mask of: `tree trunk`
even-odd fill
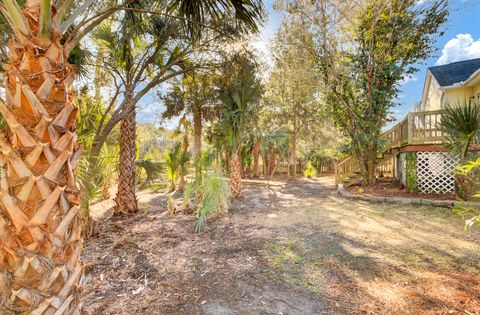
[[[259,163],[259,159],[260,143],[258,139],[255,143],[253,150],[253,176],[254,178],[258,178],[259,177],[258,170]]]
[[[294,180],[297,176],[297,160],[296,155],[297,139],[296,139],[297,137],[295,132],[293,132],[292,139],[292,154],[293,172],[293,178]]]
[[[291,162],[292,164],[291,157],[291,150],[289,144],[287,147],[287,178],[290,179],[291,175],[291,166],[292,168]]]
[[[241,149],[238,149],[237,152],[237,154],[240,165],[239,172],[240,170],[240,175],[242,179],[245,178],[244,166],[243,163],[242,158]],[[241,148],[241,146],[239,147]]]
[[[269,162],[269,168],[268,172],[270,177],[274,175],[274,173],[273,175],[276,165],[276,161],[275,150],[272,146],[270,149]]]
[[[184,168],[182,164],[179,169],[179,178],[178,189],[179,191],[183,191],[185,187],[185,178],[186,174],[184,174]],[[186,131],[183,140],[183,155],[185,156],[187,154],[189,145],[188,135]]]
[[[129,214],[137,212],[138,208],[135,189],[135,169],[136,147],[136,112],[134,108],[121,123],[120,136],[120,155],[119,166],[118,189],[115,201],[114,213],[118,214]]]
[[[269,172],[269,158],[268,153],[264,152],[266,153],[262,154],[263,164],[263,174],[265,177],[268,176]]]
[[[252,173],[252,168],[250,164],[249,163],[246,167],[245,171],[247,179],[248,178],[253,178]]]
[[[193,122],[194,136],[193,155],[193,159],[195,167],[195,173],[197,177],[200,174],[201,170],[199,164],[200,157],[201,151],[201,147],[202,125],[202,118],[201,107],[199,106],[194,106],[193,113]]]
[[[9,43],[10,60],[7,66],[6,91],[6,104],[0,103],[0,111],[8,126],[6,131],[0,130],[0,163],[1,167],[0,194],[1,211],[0,222],[1,245],[0,250],[0,299],[2,309],[24,314],[79,314],[79,286],[83,268],[80,259],[82,244],[80,212],[80,193],[75,180],[75,171],[81,152],[76,141],[76,119],[77,109],[74,104],[74,93],[72,85],[75,76],[64,49],[55,33],[56,27],[52,26],[52,41],[44,40],[40,42],[35,38],[29,38],[24,43],[12,38]],[[29,24],[31,34],[35,34],[38,27],[38,15],[30,11]]]
[[[231,154],[230,165],[230,183],[232,195],[235,199],[242,196],[242,185],[241,168],[241,164],[238,158],[238,153],[237,155],[235,152]]]

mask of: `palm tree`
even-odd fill
[[[262,155],[265,162],[265,175],[269,176],[273,176],[276,168],[276,154],[283,153],[287,150],[289,137],[288,134],[288,130],[283,128],[279,128],[270,132],[260,135],[260,151]]]
[[[68,314],[78,312],[78,288],[83,269],[80,259],[82,243],[79,213],[80,191],[76,184],[75,171],[81,151],[77,144],[75,99],[72,85],[75,78],[74,66],[69,63],[69,57],[77,51],[75,47],[88,31],[108,16],[108,12],[97,15],[74,26],[74,19],[86,11],[91,12],[90,8],[93,1],[88,1],[72,10],[74,1],[59,1],[56,5],[47,0],[29,0],[23,8],[14,0],[1,0],[0,9],[12,29],[8,48],[9,57],[5,87],[7,97],[5,103],[0,102],[0,111],[7,123],[7,130],[0,133],[1,159],[1,173],[9,176],[2,176],[0,197],[2,218],[2,247],[0,255],[0,269],[4,270],[2,284],[3,306],[7,310],[18,312],[45,314],[50,313]]]
[[[168,178],[170,182],[170,187],[169,191],[172,192],[177,189],[176,182],[179,175],[181,176],[182,172],[185,172],[186,166],[189,160],[189,154],[183,150],[182,143],[176,141],[171,150],[166,149],[164,153],[165,159],[165,164]]]
[[[463,104],[458,104],[458,106],[446,106],[446,113],[442,116],[441,127],[447,135],[448,147],[453,151],[459,153],[462,159],[466,157],[470,145],[480,140],[480,106],[474,104],[470,101]]]
[[[77,144],[75,130],[77,109],[74,105],[74,91],[75,69],[69,61],[81,39],[118,9],[126,9],[121,6],[104,5],[93,0],[86,0],[80,3],[72,0],[60,0],[53,4],[51,0],[27,0],[23,7],[24,1],[10,0],[1,0],[0,10],[11,28],[11,38],[8,45],[9,59],[5,84],[6,100],[0,103],[0,111],[7,124],[7,130],[0,132],[0,162],[2,177],[0,188],[2,247],[0,251],[0,262],[2,289],[2,307],[8,311],[41,314],[78,314],[80,310],[79,296],[79,285],[83,270],[80,260],[82,242],[79,213],[80,191],[76,184],[75,171],[81,151]],[[184,9],[178,10],[180,17],[187,15],[195,21],[216,13],[218,17],[227,7],[251,26],[253,21],[257,21],[258,14],[249,14],[252,1],[211,1],[171,1],[173,11],[178,8],[193,8],[187,4],[210,5],[210,9],[190,12]],[[186,23],[191,26],[199,27],[199,23]],[[105,11],[95,11],[98,6]],[[86,13],[91,16],[82,18]]]
[[[146,36],[152,33],[150,28],[146,27],[146,22],[142,15],[128,9],[122,16],[118,23],[119,27],[118,31],[113,31],[111,27],[111,23],[104,23],[93,32],[93,37],[99,45],[111,64],[115,65],[116,74],[122,78],[122,82],[127,88],[135,85],[135,57],[139,54],[138,50],[138,46],[145,47]],[[115,200],[114,213],[119,214],[128,214],[137,212],[138,208],[135,185],[136,151],[136,111],[135,106],[131,106],[121,123],[120,128],[120,151],[118,185],[117,193]],[[144,9],[142,2],[136,0],[132,0],[124,6],[129,9]],[[124,98],[129,100],[133,98],[125,91]]]
[[[223,116],[221,120],[221,125],[223,126],[227,144],[230,149],[230,181],[232,196],[235,198],[242,196],[242,176],[241,153],[242,141],[241,134],[248,122],[252,117],[254,103],[258,94],[258,87],[259,83],[255,77],[253,65],[248,63],[243,64],[244,69],[234,81],[232,85],[225,88],[219,91],[220,98],[225,107]]]
[[[208,118],[208,115],[215,106],[213,106],[215,99],[215,92],[212,87],[212,76],[206,73],[199,72],[195,71],[190,73],[179,80],[175,84],[168,93],[164,99],[165,101],[166,111],[162,113],[162,118],[167,119],[178,116],[183,113],[184,116],[191,115],[193,130],[193,160],[195,167],[195,173],[199,176],[200,170],[198,164],[201,152],[202,140],[202,133],[204,122]]]
[[[178,190],[183,191],[185,187],[185,177],[187,174],[187,170],[188,162],[190,158],[190,155],[188,151],[189,145],[189,140],[188,133],[190,124],[186,118],[187,117],[182,117],[181,121],[180,119],[180,124],[183,126],[184,130],[183,140],[182,145],[182,157],[180,165]]]

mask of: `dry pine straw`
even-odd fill
[[[480,235],[479,231],[463,232],[462,222],[446,211],[427,207],[406,208],[402,205],[380,205],[341,199],[336,194],[332,179],[322,178],[308,181],[290,182],[272,186],[265,185],[247,186],[244,199],[233,204],[229,214],[210,220],[204,233],[199,236],[193,234],[194,217],[184,215],[164,216],[166,202],[154,199],[143,212],[129,219],[112,218],[102,223],[98,236],[88,242],[84,253],[87,275],[83,300],[87,314],[129,314],[128,310],[136,310],[135,314],[187,314],[214,313],[220,309],[208,308],[218,304],[241,313],[274,312],[294,313],[303,310],[331,309],[351,314],[379,313],[404,314],[480,313],[480,269],[478,261]],[[264,300],[265,296],[280,296],[282,301]],[[257,288],[253,295],[251,287]]]

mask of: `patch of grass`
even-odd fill
[[[273,261],[274,265],[278,266],[290,263],[296,264],[300,264],[304,261],[301,252],[296,244],[292,243],[285,244],[277,243],[267,243],[266,248],[273,253]]]

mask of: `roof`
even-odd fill
[[[447,86],[451,86],[465,81],[475,72],[480,68],[480,58],[457,62],[444,65],[436,66],[428,68],[439,84],[443,87]]]

